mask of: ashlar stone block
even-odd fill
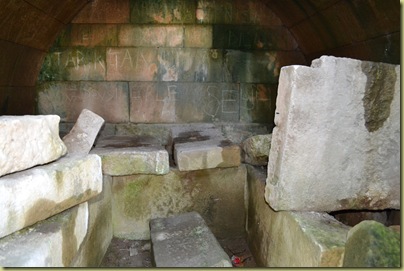
[[[350,227],[343,224],[324,212],[304,212],[274,211],[265,201],[263,194],[265,186],[266,175],[264,171],[252,166],[247,165],[247,172],[248,205],[247,210],[247,228],[248,243],[257,263],[261,267],[341,267],[343,261],[346,238]]]
[[[96,143],[96,147],[93,149],[92,153],[98,154],[102,160],[103,173],[112,176],[117,176],[137,174],[154,174],[158,175],[167,174],[169,170],[169,158],[168,153],[159,142],[158,139],[151,136],[136,136],[112,136],[99,138]]]
[[[0,219],[2,222],[0,225],[0,238],[10,234],[40,221],[87,200],[99,194],[102,190],[102,183],[101,160],[99,156],[95,155],[87,155],[82,157],[65,157],[53,163],[21,172],[8,175],[0,178]]]
[[[206,224],[202,217],[196,211],[166,218],[157,218],[150,221],[151,236],[154,260],[157,267],[232,267],[230,259]]]
[[[272,143],[269,155],[267,184],[265,198],[274,210],[331,211],[349,209],[400,209],[400,66],[382,63],[366,62],[352,59],[324,56],[313,61],[311,67],[299,66],[282,67],[279,84]]]
[[[37,165],[45,164],[53,161],[66,154],[67,150],[66,146],[59,137],[59,125],[60,117],[56,115],[45,115],[43,116],[0,116],[0,176],[11,173],[27,169]]]
[[[87,233],[88,225],[88,204],[86,202],[41,222],[33,226],[11,235],[4,238],[0,239],[0,266],[9,267],[69,267]]]

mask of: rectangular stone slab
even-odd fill
[[[153,254],[156,267],[232,267],[231,261],[210,230],[201,216],[196,212],[190,212],[167,218],[157,218],[150,221],[150,228]]]
[[[21,172],[8,175],[0,178],[0,222],[0,238],[40,221],[87,200],[99,194],[102,190],[102,181],[101,160],[99,156],[95,155],[89,155],[80,157],[65,157],[48,165],[35,167],[35,168]]]
[[[66,146],[59,137],[59,125],[60,117],[56,115],[44,115],[42,116],[0,116],[0,176],[10,173],[27,169],[37,165],[48,163],[57,159],[66,154],[67,150]]]
[[[351,59],[324,56],[313,61],[311,67],[301,66],[283,67],[280,75],[275,117],[275,124],[268,161],[268,176],[265,196],[271,207],[277,210],[322,211],[332,211],[348,209],[400,209],[400,66],[382,63],[367,62]]]
[[[88,204],[86,202],[41,222],[32,227],[27,228],[27,229],[0,239],[0,266],[7,267],[69,267],[77,252],[88,230]]]

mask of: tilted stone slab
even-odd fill
[[[83,109],[71,131],[67,135],[63,137],[63,141],[68,149],[68,154],[88,154],[93,146],[95,140],[97,136],[99,131],[104,123],[105,122],[103,118],[87,109]]]
[[[169,159],[168,152],[160,145],[159,145],[157,140],[151,137],[139,136],[112,136],[97,140],[96,147],[90,152],[100,156],[102,160],[102,165],[103,173],[108,175],[115,176],[138,174],[156,174],[158,175],[167,174],[169,170]]]
[[[269,152],[271,146],[272,134],[266,134],[264,135],[256,135],[248,138],[242,142],[241,147],[243,151],[243,156],[244,162],[249,164],[258,166],[263,165],[267,165]]]
[[[263,192],[265,187],[266,175],[266,171],[247,165],[247,173],[248,205],[247,210],[247,234],[249,247],[258,265],[262,267],[341,267],[344,255],[346,237],[350,228],[335,219],[326,213],[318,212],[295,212],[281,211],[277,212],[270,208],[263,197]]]
[[[313,61],[311,67],[299,66],[283,67],[280,76],[272,144],[269,155],[267,184],[265,197],[274,210],[334,211],[348,209],[400,209],[400,66],[381,63],[367,62],[351,59],[324,56]]]
[[[85,202],[71,209],[65,211],[53,217],[38,223],[33,226],[1,239],[0,240],[0,266],[7,267],[69,267],[87,233],[88,225],[88,204]]]
[[[386,268],[396,268],[401,266],[401,252],[400,233],[376,221],[369,220],[365,220],[356,225],[349,231],[347,239],[343,265],[343,267],[356,267],[367,268],[371,267]]]
[[[102,181],[101,160],[99,156],[95,155],[86,155],[88,156],[69,157],[65,157],[48,165],[35,167],[35,168],[21,172],[8,175],[0,178],[0,222],[0,238],[40,221],[87,200],[99,194],[102,190]]]
[[[0,176],[33,167],[33,166],[48,163],[57,159],[66,154],[67,149],[59,136],[59,125],[60,117],[55,115],[44,115],[42,116],[0,116]]]
[[[210,230],[201,216],[196,212],[190,212],[167,218],[157,218],[150,221],[150,228],[153,254],[156,267],[232,267],[231,261]]]

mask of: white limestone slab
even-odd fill
[[[36,167],[25,171],[4,176],[0,180],[0,222],[0,238],[40,221],[87,200],[99,194],[102,190],[102,179],[101,160],[99,156],[95,155],[86,155],[88,156],[65,157],[48,165]]]
[[[67,135],[63,137],[63,141],[68,149],[68,154],[88,154],[93,146],[95,140],[97,136],[99,131],[104,123],[105,122],[103,118],[89,110],[83,109],[80,114],[75,124],[72,129]]]
[[[37,165],[45,164],[55,160],[66,154],[67,149],[63,142],[59,136],[59,125],[60,117],[56,115],[27,116],[0,116],[0,176],[11,173],[27,169]]]
[[[64,212],[52,217],[24,230],[0,239],[0,266],[7,267],[66,267],[70,265],[78,250],[87,232],[88,226],[88,204],[85,202]]]
[[[283,67],[281,71],[276,106],[275,123],[269,156],[267,184],[265,198],[274,210],[329,211],[348,209],[385,209],[389,208],[400,209],[400,66],[381,63],[367,62],[351,59],[324,56],[312,62],[311,67],[301,66],[293,66]]]

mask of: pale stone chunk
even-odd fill
[[[113,235],[112,220],[111,197],[111,189],[112,177],[107,175],[103,176],[103,188],[101,193],[88,201],[89,217],[88,228],[88,232],[71,266],[74,267],[99,267],[104,256],[110,244]]]
[[[268,157],[272,138],[272,134],[266,134],[264,135],[256,135],[248,138],[242,142],[241,147],[243,151],[244,162],[253,165],[261,166],[262,165],[267,165],[268,161]]]
[[[21,172],[8,175],[0,178],[0,222],[0,238],[49,217],[98,195],[102,190],[102,179],[101,160],[99,156],[95,155],[88,155],[81,157],[65,157],[48,165],[36,167],[32,169]]]
[[[314,212],[295,212],[281,211],[277,212],[270,208],[263,197],[266,176],[265,171],[255,168],[251,166],[247,166],[248,207],[247,220],[247,232],[249,247],[258,265],[264,267],[341,267],[343,259],[346,237],[350,228],[335,219],[326,213]]]
[[[60,117],[55,115],[46,115],[42,116],[0,116],[0,176],[33,167],[33,166],[48,163],[57,159],[64,155],[67,151],[66,147],[59,136],[59,125]]]
[[[166,218],[157,218],[150,221],[151,238],[155,263],[157,267],[232,267],[231,261],[210,230],[201,216],[196,211]]]
[[[97,136],[99,131],[104,123],[104,119],[98,115],[86,109],[83,109],[71,131],[67,135],[62,138],[64,142],[67,147],[69,154],[88,154],[93,146],[95,140]]]
[[[269,154],[267,183],[265,198],[274,210],[331,211],[350,209],[400,209],[400,66],[381,63],[367,62],[351,59],[324,56],[312,62],[311,67],[299,66],[283,67],[280,75],[275,118],[276,126],[273,131],[272,147]]]
[[[87,233],[88,225],[88,204],[86,202],[75,207],[41,222],[24,230],[0,239],[0,266],[7,267],[69,267]]]
[[[204,141],[200,141],[176,144],[174,147],[174,158],[177,166],[180,171],[188,171],[221,167],[235,167],[239,166],[241,162],[240,149],[239,145],[233,144],[227,140],[208,140]]]

